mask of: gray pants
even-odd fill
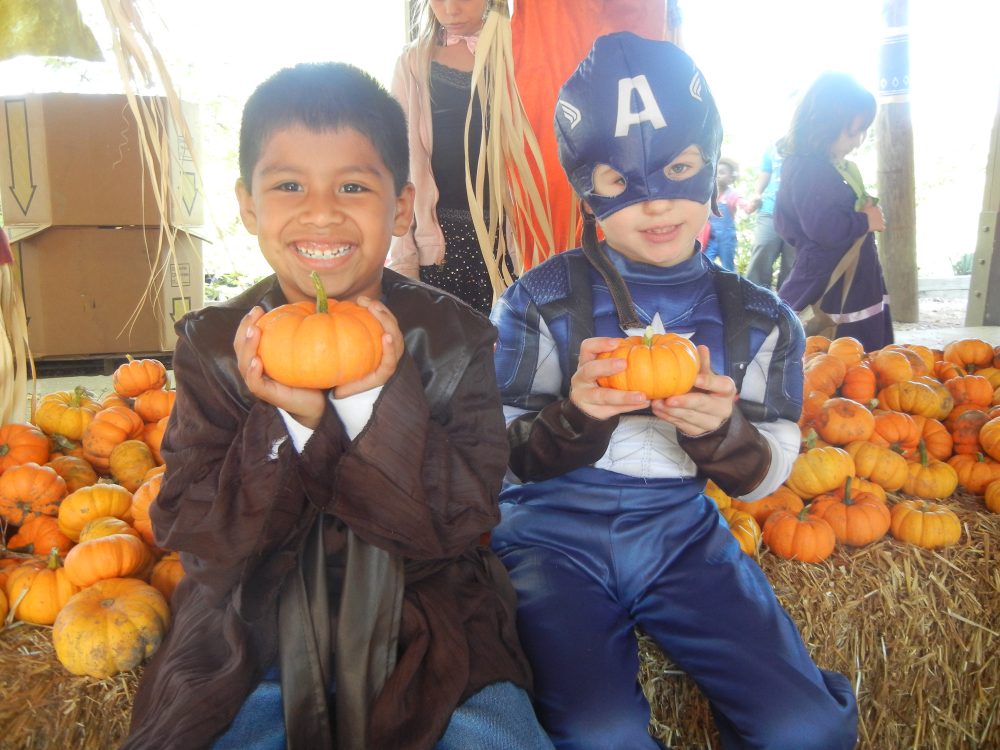
[[[769,214],[758,214],[753,247],[747,269],[746,278],[759,285],[768,288],[772,286],[774,262],[780,259],[779,273],[776,288],[780,288],[791,270],[795,255],[795,249],[781,238],[775,229],[773,215]]]

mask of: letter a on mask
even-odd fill
[[[619,80],[618,112],[615,136],[620,137],[627,136],[629,129],[632,125],[638,125],[645,121],[651,123],[654,128],[658,129],[666,126],[666,122],[655,99],[645,75],[640,75],[633,78],[624,78]],[[632,111],[632,92],[636,92],[642,107],[636,112]]]

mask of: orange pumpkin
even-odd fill
[[[819,391],[810,391],[804,396],[802,411],[798,423],[801,428],[812,427],[818,414],[830,396]]]
[[[169,603],[173,592],[180,581],[186,575],[178,553],[171,552],[159,560],[153,568],[150,578],[150,584],[160,591]]]
[[[888,447],[906,457],[914,455],[921,436],[920,428],[912,416],[903,412],[881,411],[874,415],[874,431],[870,438],[871,442],[881,446]]]
[[[157,464],[162,465],[163,461],[162,455],[160,451],[163,439],[168,422],[169,417],[164,417],[158,421],[153,423],[147,423],[143,430],[142,439],[149,447]]]
[[[142,482],[146,472],[158,465],[149,446],[141,440],[126,440],[114,447],[109,457],[109,467],[112,477],[119,483],[131,492],[135,491]]]
[[[824,494],[814,499],[807,510],[810,514],[826,520],[833,530],[837,542],[853,546],[862,546],[881,539],[890,527],[890,513],[888,507],[874,495],[862,492],[851,492],[851,476],[846,479],[843,496]]]
[[[786,510],[797,514],[804,506],[803,500],[794,491],[783,485],[774,492],[756,501],[744,501],[733,498],[732,507],[750,514],[761,527],[769,516],[777,510]]]
[[[0,477],[0,517],[14,525],[20,525],[33,516],[43,515],[54,516],[57,512],[59,503],[67,494],[66,483],[54,469],[34,463],[27,463],[9,468]]]
[[[132,498],[131,511],[132,523],[143,539],[150,547],[155,547],[155,543],[152,525],[150,517],[150,508],[158,495],[162,482],[163,474],[159,473],[148,479],[139,486]]]
[[[60,531],[56,517],[45,515],[39,515],[27,519],[10,539],[7,545],[10,550],[27,554],[42,555],[49,555],[54,548],[60,556],[64,556],[74,543]]]
[[[884,409],[903,412],[913,415],[917,414],[937,419],[943,409],[941,396],[928,384],[915,381],[908,381],[892,384],[880,390],[877,396],[880,406]]]
[[[8,576],[6,591],[14,619],[40,625],[51,625],[62,608],[79,589],[70,580],[61,564],[58,552],[52,551],[46,560],[32,560],[13,569]]]
[[[92,519],[86,523],[80,532],[79,539],[80,543],[115,534],[125,534],[141,538],[140,533],[132,526],[122,519],[112,516],[105,516]]]
[[[166,383],[166,369],[163,363],[155,359],[134,359],[131,355],[127,355],[127,361],[119,366],[113,374],[112,381],[113,388],[116,394],[124,398],[134,397],[146,391],[156,389],[162,389]]]
[[[50,451],[48,438],[43,432],[33,425],[17,423],[0,424],[0,475],[9,468],[20,464],[29,463],[43,464],[48,460]]]
[[[953,397],[944,384],[932,376],[922,376],[914,379],[915,382],[927,385],[938,398],[936,413],[931,414],[932,418],[942,419],[946,418],[955,406]]]
[[[112,534],[107,536],[94,538],[74,546],[67,555],[65,561],[66,574],[70,581],[82,589],[100,580],[125,577],[144,577],[151,570],[154,560],[151,550],[141,539],[130,534]]]
[[[50,440],[50,460],[62,456],[74,456],[79,458],[83,458],[83,451],[82,444],[78,441],[71,440],[62,435],[56,434],[49,436]]]
[[[826,353],[842,360],[848,368],[858,364],[864,359],[865,352],[862,343],[854,337],[843,336],[832,340],[827,348]]]
[[[83,440],[84,456],[98,472],[106,473],[110,472],[110,455],[115,446],[127,440],[140,438],[144,425],[142,419],[135,411],[123,406],[112,406],[99,411],[84,433]]]
[[[870,366],[875,373],[878,386],[881,389],[893,384],[909,381],[915,377],[910,361],[903,353],[890,349],[882,349],[874,354],[870,359]]]
[[[953,450],[953,440],[950,433],[943,423],[938,420],[917,415],[913,415],[913,420],[921,430],[921,438],[924,442],[930,457],[944,461],[951,457]]]
[[[807,393],[812,390],[819,391],[829,396],[834,395],[842,385],[847,371],[847,366],[843,360],[825,353],[813,355],[803,366],[804,377],[803,392]]]
[[[890,532],[896,539],[930,549],[940,548],[958,542],[961,537],[961,524],[955,513],[946,506],[922,500],[902,500],[890,508],[891,520]]]
[[[846,477],[855,474],[854,461],[845,449],[829,446],[808,450],[797,457],[785,484],[802,499],[808,499],[829,491],[842,484]]]
[[[827,351],[832,342],[828,337],[819,335],[811,335],[806,337],[805,342],[804,357],[817,352],[822,353]]]
[[[991,403],[994,389],[989,380],[978,375],[966,375],[966,376],[951,378],[943,383],[951,394],[956,405],[969,403],[983,407],[988,407]]]
[[[98,476],[89,462],[82,458],[71,456],[58,456],[49,461],[46,465],[56,471],[66,482],[67,493],[71,493],[83,487],[95,484],[98,480]]]
[[[909,462],[907,467],[908,475],[902,487],[903,492],[923,498],[936,499],[943,499],[953,494],[958,484],[959,478],[956,470],[947,463],[929,457],[924,443],[920,440],[919,447],[919,462]]]
[[[994,513],[1000,513],[1000,480],[995,480],[988,484],[984,492],[984,502],[987,509]]]
[[[866,405],[874,399],[877,391],[876,375],[867,364],[861,363],[848,368],[843,382],[840,389],[840,395]]]
[[[843,445],[856,440],[869,440],[875,428],[875,419],[872,413],[858,402],[842,397],[832,397],[826,401],[820,409],[814,421],[815,430],[828,444]]]
[[[943,359],[961,366],[971,373],[977,368],[990,366],[993,364],[994,354],[993,347],[987,342],[981,339],[970,338],[953,341],[946,345],[943,352]]]
[[[34,415],[34,424],[45,433],[51,435],[59,434],[72,441],[80,440],[84,430],[101,407],[91,392],[80,385],[71,391],[59,391],[47,394],[41,398]]]
[[[1000,464],[990,458],[985,458],[981,452],[973,455],[967,454],[957,454],[951,457],[947,463],[955,469],[958,475],[959,484],[969,492],[980,495],[984,493],[986,486],[991,482],[1000,478]]]
[[[1,586],[0,589],[0,629],[2,629],[8,613],[8,605],[7,598]]]
[[[913,352],[920,358],[923,364],[923,370],[928,374],[934,374],[937,360],[936,355],[933,350],[926,346],[911,344],[904,344],[905,349]]]
[[[79,489],[64,498],[58,509],[58,518],[60,530],[68,537],[75,541],[79,539],[80,532],[87,522],[95,518],[111,515],[129,521],[132,495],[126,488],[116,484],[100,483]]]
[[[952,423],[951,430],[953,441],[953,453],[958,454],[975,454],[982,451],[980,440],[980,429],[990,420],[985,412],[975,407],[959,414]]]
[[[933,361],[929,367],[923,358],[909,347],[901,345],[892,344],[884,347],[884,351],[894,351],[900,353],[907,359],[911,366],[913,377],[917,377],[933,373]]]
[[[761,538],[761,528],[750,514],[731,507],[719,510],[725,520],[731,532],[739,544],[743,552],[749,555],[755,555],[759,549]]]
[[[318,275],[314,271],[312,277],[317,296],[316,302],[301,302],[283,305],[273,309],[261,317],[256,324],[261,331],[258,352],[265,374],[277,382],[294,387],[326,389],[357,380],[376,370],[382,358],[382,326],[367,309],[348,301],[329,301]]]
[[[865,493],[874,497],[882,503],[887,503],[887,495],[886,491],[882,486],[862,477],[854,476],[851,479],[851,486],[853,491],[857,493]],[[838,497],[843,498],[845,491],[845,485],[841,485],[830,493]]]
[[[819,562],[829,557],[835,547],[836,539],[833,529],[826,520],[809,514],[806,508],[796,514],[782,510],[772,513],[765,523],[763,530],[763,540],[771,551],[783,558],[807,562]]]
[[[969,374],[964,367],[950,361],[938,360],[933,367],[932,374],[942,383],[952,378],[965,376]]]
[[[162,641],[170,621],[169,607],[163,597],[155,588],[136,579],[120,578],[100,581],[71,598],[53,625],[52,638],[57,658],[70,673],[102,679],[136,667],[154,654]]]
[[[868,442],[852,442],[845,447],[847,451],[853,459],[856,475],[874,482],[889,491],[895,491],[902,487],[907,475],[907,462],[902,456],[891,449]]]
[[[134,398],[133,408],[146,423],[154,423],[170,415],[176,396],[176,390],[154,389],[143,392]]]
[[[979,433],[979,440],[985,453],[995,460],[1000,461],[1000,417],[993,417],[981,426]]]
[[[672,333],[654,334],[651,326],[647,326],[644,336],[634,336],[621,340],[615,350],[598,355],[598,359],[624,359],[627,363],[626,368],[617,374],[598,378],[599,386],[626,391],[640,391],[649,399],[661,399],[689,392],[693,386],[700,367],[700,361],[696,346],[688,339]]]
[[[712,480],[708,479],[703,493],[712,500],[720,510],[730,507],[733,499]]]

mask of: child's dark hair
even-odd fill
[[[873,95],[845,73],[830,71],[820,75],[805,93],[794,114],[789,131],[779,144],[779,150],[784,155],[799,155],[828,157],[830,147],[846,129],[850,128],[856,118],[860,117],[864,129],[870,127],[875,117],[877,103]]]
[[[289,126],[300,125],[317,132],[345,127],[352,128],[369,139],[393,176],[396,193],[400,193],[409,179],[409,154],[405,115],[399,103],[369,74],[349,64],[331,62],[327,63],[304,63],[280,70],[258,86],[244,106],[240,132],[239,161],[240,177],[250,191],[252,174],[264,143],[277,130]]]

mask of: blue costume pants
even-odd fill
[[[699,686],[709,700],[724,748],[766,748],[770,750],[846,750],[856,745],[857,704],[846,676],[819,670],[812,661],[793,622],[780,605],[759,565],[741,551],[711,500],[701,494],[701,483],[684,480],[639,480],[593,469],[581,469],[560,478],[504,490],[501,523],[493,532],[493,545],[509,570],[519,598],[519,633],[535,673],[536,710],[558,749],[638,750],[660,746],[646,731],[651,713],[637,680],[638,661],[635,625],[649,635]]]

